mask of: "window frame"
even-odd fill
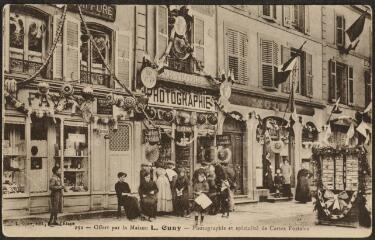
[[[260,8],[260,16],[265,19],[276,22],[277,20],[277,5],[263,5],[259,6]],[[270,7],[269,12],[270,10],[270,15],[268,15],[264,14],[264,7],[266,6]]]
[[[260,37],[259,35],[259,63],[260,67],[259,68],[259,76],[261,89],[262,88],[266,90],[278,91],[279,88],[275,86],[275,75],[277,70],[280,63],[279,61],[280,57],[281,50],[280,49],[281,44],[277,43],[279,42],[274,39],[266,36],[261,35]],[[263,45],[262,47],[263,41],[267,41],[271,43],[272,47],[272,63],[268,63],[263,61]],[[268,86],[264,85],[263,72],[263,65],[273,66],[272,67],[272,86]],[[276,52],[276,61],[275,58],[275,50]],[[275,47],[277,47],[276,51]]]
[[[370,69],[366,69],[364,72],[365,88],[365,107],[367,107],[372,101],[372,82],[371,78],[372,78]]]
[[[335,13],[335,17],[334,21],[335,25],[335,30],[334,37],[335,35],[335,40],[334,42],[337,47],[345,47],[345,17],[344,15]],[[338,37],[339,34],[338,33],[339,29],[342,31],[342,35],[341,37],[342,41],[340,44],[338,41],[339,38]],[[339,27],[338,29],[338,18],[341,18],[342,26],[340,29]]]
[[[353,106],[355,102],[354,97],[354,70],[353,66],[340,62],[339,62],[332,59],[329,62],[329,90],[330,88],[329,95],[329,99],[331,102],[335,102],[340,96],[340,104],[343,104],[349,106]],[[345,76],[345,79],[340,79],[341,83],[340,86],[338,83],[339,79],[338,68],[342,68],[343,74],[342,72],[341,76]],[[350,96],[350,82],[352,82],[353,86],[353,96]],[[349,76],[350,69],[352,69],[352,77]],[[344,84],[345,88],[343,90],[342,87]],[[341,82],[346,79],[346,82]],[[332,68],[334,64],[334,69],[332,69]],[[332,93],[334,93],[334,96],[332,96]],[[334,70],[336,72],[331,72]],[[349,101],[352,99],[354,101]],[[334,76],[334,80],[332,79]],[[344,98],[343,94],[345,94]],[[334,86],[331,85],[333,84]]]

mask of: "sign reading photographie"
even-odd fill
[[[116,6],[112,5],[104,4],[79,4],[80,7],[83,14],[94,17],[102,19],[108,21],[114,22],[116,17]],[[68,6],[69,10],[76,12],[78,12],[77,4],[69,4]]]
[[[213,97],[209,95],[200,94],[192,92],[183,92],[179,90],[175,89],[171,90],[162,88],[158,87],[160,88],[148,89],[149,100],[149,104],[156,104],[166,106],[173,106],[184,107],[194,109],[204,110],[215,111],[215,106]]]

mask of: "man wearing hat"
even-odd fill
[[[141,184],[144,180],[144,177],[149,174],[150,174],[151,178],[152,181],[153,177],[152,170],[151,168],[152,164],[148,162],[149,163],[143,163],[141,164],[140,177],[140,182]]]
[[[172,197],[173,211],[176,211],[176,195],[175,186],[177,178],[177,174],[175,166],[175,163],[172,161],[167,161],[166,164],[167,168],[166,169],[167,176],[170,183],[171,193],[172,191]]]

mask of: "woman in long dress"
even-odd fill
[[[271,164],[270,157],[270,153],[267,153],[263,160],[263,166],[264,182],[264,186],[268,189],[269,189],[271,193],[274,192],[274,184],[273,180]]]
[[[186,175],[185,169],[181,168],[178,171],[178,176],[174,185],[175,189],[174,188],[176,199],[176,205],[175,203],[176,208],[175,210],[178,215],[182,217],[184,216],[188,216],[189,214],[189,180],[187,176]]]
[[[52,169],[53,175],[49,181],[49,187],[51,191],[51,202],[50,219],[48,223],[49,226],[56,225],[60,225],[57,221],[57,213],[61,211],[62,203],[62,190],[64,187],[62,186],[60,178],[61,172],[60,168],[58,166],[54,166]]]
[[[166,175],[166,170],[161,167],[157,167],[156,172],[157,178],[156,183],[158,190],[159,190],[157,194],[157,212],[164,213],[173,212],[172,195],[169,181]]]
[[[125,209],[126,215],[129,220],[132,220],[140,216],[140,209],[139,207],[137,198],[133,196],[131,196],[131,191],[129,185],[125,181],[127,174],[119,171],[118,176],[119,180],[115,185],[115,189],[118,199],[118,217],[122,216],[121,215],[121,207],[122,205]]]
[[[141,207],[142,213],[148,217],[148,221],[151,221],[151,218],[156,218],[157,204],[157,198],[156,196],[158,192],[158,190],[157,186],[155,182],[151,180],[151,177],[149,172],[147,172],[144,176],[144,180],[142,181],[140,186],[139,189],[139,193],[141,201]]]
[[[309,179],[310,175],[309,171],[306,169],[304,168],[300,170],[299,171],[297,175],[297,185],[296,189],[295,200],[302,203],[310,202],[311,200],[311,196],[308,179]]]

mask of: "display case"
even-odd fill
[[[64,191],[68,193],[81,192],[88,192],[88,171],[89,167],[88,144],[88,131],[87,127],[78,126],[74,126],[64,125],[64,150],[62,154],[63,158],[62,164],[64,184]],[[60,154],[60,151],[56,152]]]
[[[3,168],[2,187],[4,196],[12,196],[23,195],[26,191],[26,174],[25,170],[26,162],[26,153],[25,130],[25,124],[15,124],[5,123],[4,130],[4,137],[2,146],[3,152]]]

